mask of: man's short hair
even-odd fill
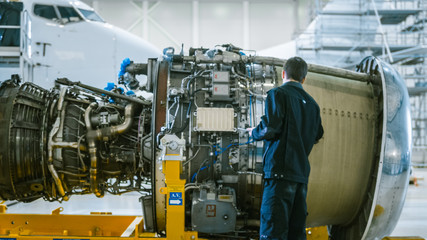
[[[308,69],[307,64],[302,58],[298,57],[293,57],[289,59],[288,59],[283,67],[283,69],[286,73],[287,80],[288,79],[292,79],[300,82],[306,77]]]

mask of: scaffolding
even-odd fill
[[[414,155],[413,159],[414,165],[426,165],[427,161],[427,49],[427,0],[333,0],[329,1],[321,0],[315,0],[316,15],[315,19],[306,31],[298,37],[296,42],[297,54],[310,62],[343,68],[352,69],[366,56],[374,55],[392,64],[399,72],[405,80],[411,100]]]

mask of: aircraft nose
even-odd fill
[[[161,50],[145,40],[123,30],[119,29],[119,30],[115,32],[116,50],[116,60],[120,62],[125,58],[129,58],[135,62],[147,62],[147,58],[157,58],[161,56]]]

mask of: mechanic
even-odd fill
[[[318,142],[323,136],[323,128],[321,123],[320,110],[316,102],[302,87],[307,75],[307,64],[301,57],[294,57],[287,60],[283,67],[282,76],[284,84],[268,91],[265,103],[265,115],[261,117],[261,121],[257,127],[246,129],[254,140],[264,140],[265,150],[263,159],[264,181],[264,188],[261,209],[260,239],[274,239],[297,240],[306,239],[305,223],[307,214],[306,197],[310,166],[308,158],[314,144]]]

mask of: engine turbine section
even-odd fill
[[[144,179],[145,169],[149,165],[143,155],[143,148],[140,144],[142,138],[146,138],[149,133],[150,108],[120,99],[120,94],[115,98],[76,86],[70,87],[63,86],[55,88],[50,92],[30,83],[19,85],[17,79],[4,82],[0,87],[2,120],[4,124],[0,127],[2,143],[0,163],[2,167],[0,194],[2,199],[8,200],[31,201],[41,197],[51,201],[57,201],[67,200],[71,194],[80,194],[93,193],[100,197],[107,191],[114,194],[135,190],[140,191]]]

